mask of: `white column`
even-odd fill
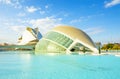
[[[67,48],[66,52],[69,54],[71,53],[70,49],[74,46],[76,45],[77,41],[78,40],[74,40],[72,44]]]

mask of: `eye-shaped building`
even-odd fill
[[[62,53],[67,52],[65,53],[80,52],[80,51],[84,52],[88,51],[89,52],[93,52],[98,53],[98,49],[96,47],[94,43],[91,39],[86,33],[79,29],[69,26],[58,26],[54,28],[52,28],[54,29],[50,31],[40,39],[35,48],[35,51],[37,54],[42,53]]]

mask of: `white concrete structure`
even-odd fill
[[[23,33],[23,34],[18,40],[18,45],[27,45],[36,44],[38,41],[42,36],[39,31],[38,28],[33,29],[29,27],[27,27]]]
[[[54,28],[44,36],[43,37],[37,44],[35,50],[37,53],[42,52],[64,52],[66,51],[68,53],[77,52],[81,52],[81,51],[85,53],[86,52],[91,52],[98,53],[98,50],[95,44],[92,40],[86,33],[79,29],[69,26],[58,26]]]

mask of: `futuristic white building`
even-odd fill
[[[54,28],[52,28],[54,29],[49,32],[44,36],[42,37],[44,38],[40,39],[35,48],[35,51],[37,54],[46,52],[47,54],[47,52],[54,53],[58,53],[65,52],[69,53],[76,52],[80,52],[80,51],[84,52],[88,51],[89,52],[93,52],[98,53],[98,49],[96,47],[94,43],[91,39],[86,33],[79,29],[73,27],[67,26],[59,26]]]
[[[42,39],[42,36],[38,29],[38,28],[33,29],[29,27],[27,27],[24,32],[22,36],[18,39],[18,45],[34,45],[38,42],[41,37]]]

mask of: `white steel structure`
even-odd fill
[[[86,33],[79,29],[69,26],[59,26],[54,28],[52,28],[54,29],[49,32],[44,36],[43,37],[37,44],[35,50],[35,51],[39,53],[40,52],[65,52],[69,53],[83,51],[81,52],[85,52],[88,51],[98,53],[98,50],[96,46],[89,36]]]
[[[29,27],[27,27],[23,33],[23,34],[18,40],[18,45],[29,45],[37,43],[38,41],[42,36],[39,31],[38,28],[33,29]]]

